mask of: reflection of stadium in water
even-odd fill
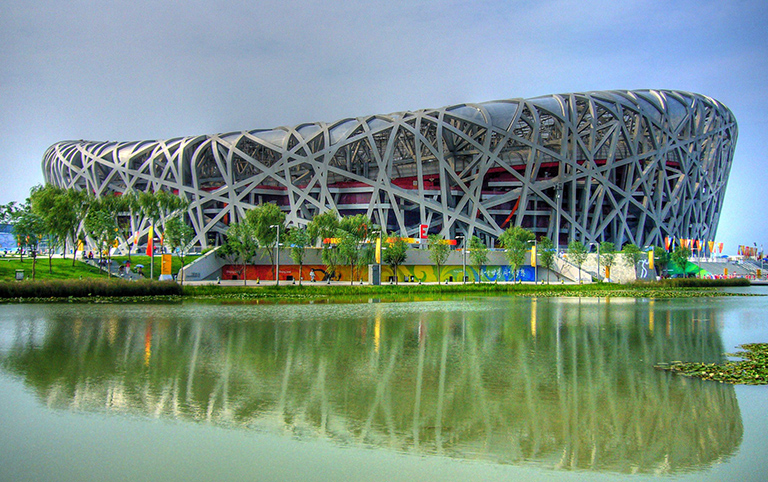
[[[733,387],[673,377],[652,369],[653,362],[681,359],[721,361],[723,349],[713,310],[675,307],[675,302],[624,300],[491,299],[425,303],[292,306],[151,306],[39,307],[46,312],[16,323],[14,341],[4,356],[3,367],[23,377],[49,407],[125,412],[289,433],[304,438],[324,437],[343,444],[365,445],[415,453],[603,471],[674,472],[712,465],[735,452],[742,438],[741,419]]]

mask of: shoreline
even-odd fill
[[[324,284],[283,284],[275,287],[274,282],[256,285],[188,284],[182,286],[174,282],[159,282],[147,281],[137,282],[72,280],[53,282],[0,283],[0,304],[19,303],[118,303],[204,301],[247,302],[252,301],[275,302],[310,302],[320,300],[327,302],[374,299],[390,299],[394,301],[417,297],[451,296],[455,295],[604,298],[608,297],[657,299],[738,296],[763,296],[759,294],[723,292],[720,287],[749,287],[749,282],[733,282],[729,280],[670,280],[642,283],[623,284],[605,283],[575,284],[493,283],[472,283],[430,284],[404,283],[397,285],[351,285],[344,283]]]

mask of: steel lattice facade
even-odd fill
[[[63,141],[51,146],[44,155],[43,168],[46,181],[61,187],[88,190],[99,196],[130,191],[169,190],[190,200],[189,219],[201,246],[219,243],[230,222],[241,219],[245,211],[263,202],[277,203],[285,212],[290,225],[304,225],[319,213],[333,208],[343,215],[363,213],[392,232],[415,236],[421,224],[428,224],[430,233],[478,235],[490,243],[510,225],[519,225],[563,244],[574,239],[585,242],[612,241],[617,244],[662,245],[664,235],[714,240],[737,136],[737,125],[733,113],[722,104],[706,96],[678,91],[641,90],[577,93],[453,106],[275,128],[154,141],[118,142]],[[134,229],[146,233],[144,222]]]

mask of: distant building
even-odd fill
[[[737,137],[737,123],[729,108],[704,95],[664,90],[641,90],[577,93],[469,104],[284,127],[153,141],[119,142],[63,141],[51,146],[44,155],[43,168],[46,181],[57,186],[88,190],[100,196],[123,192],[165,189],[190,200],[188,218],[202,247],[220,243],[229,223],[241,219],[245,211],[263,202],[274,202],[285,211],[290,225],[304,225],[319,213],[333,208],[343,215],[362,213],[391,231],[413,236],[426,224],[430,233],[477,235],[489,243],[508,227],[516,224],[564,244],[571,240],[663,245],[664,235],[700,239],[714,239]],[[148,225],[135,226],[146,234]]]

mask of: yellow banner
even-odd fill
[[[653,270],[654,268],[654,254],[653,250],[649,250],[651,251],[648,251],[648,257],[649,269]]]
[[[381,263],[381,239],[377,238],[376,242],[375,255],[375,260],[377,264]]]
[[[163,254],[161,261],[161,275],[171,275],[172,269],[171,267],[172,263],[172,259],[171,254]]]
[[[537,255],[537,247],[535,244],[531,249],[531,265],[532,267],[536,267],[537,265],[537,259],[536,261]]]

